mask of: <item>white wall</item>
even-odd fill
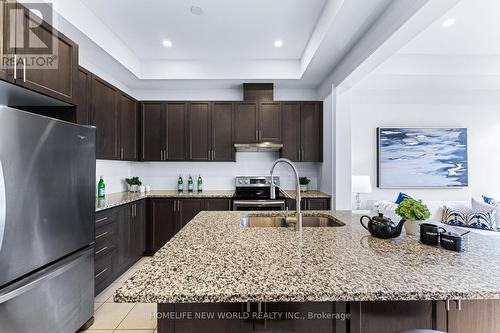
[[[334,189],[334,181],[333,177],[334,171],[333,169],[334,165],[333,129],[334,127],[334,94],[330,94],[323,100],[323,162],[320,167],[319,174],[319,184],[318,188],[323,192],[332,194]]]
[[[126,189],[126,185],[124,179],[130,177],[131,173],[132,162],[120,161],[98,160],[96,162],[96,187],[99,180],[100,176],[102,176],[106,186],[106,193],[112,193],[121,192]]]
[[[194,175],[202,174],[205,190],[234,190],[234,176],[253,176],[268,175],[273,162],[279,157],[277,152],[262,152],[254,153],[237,152],[236,157],[236,162],[130,162],[97,160],[96,183],[102,175],[106,184],[107,193],[121,192],[125,190],[124,178],[132,176],[139,176],[145,185],[151,185],[153,190],[170,189],[176,189],[179,173],[186,179],[189,174]],[[311,178],[310,189],[318,189],[318,173],[321,163],[296,163],[300,176],[306,176]],[[276,168],[276,175],[280,175],[282,187],[289,189],[295,188],[293,174],[287,165],[281,165]]]
[[[361,195],[363,200],[372,199],[387,199],[394,200],[399,192],[403,191],[415,197],[426,200],[470,200],[471,196],[479,197],[483,194],[500,197],[500,155],[499,151],[500,143],[500,91],[494,91],[479,93],[473,90],[465,91],[427,91],[359,91],[354,90],[352,120],[352,174],[357,175],[370,175],[372,179],[373,193]],[[376,127],[391,127],[391,126],[414,127],[468,127],[469,179],[469,187],[460,189],[377,189],[376,184],[376,168],[377,164],[376,145]],[[488,95],[498,95],[497,99],[484,99],[484,93]]]

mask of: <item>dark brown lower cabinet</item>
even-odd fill
[[[134,262],[142,258],[145,252],[146,248],[146,221],[147,215],[146,204],[146,200],[142,200],[131,204],[132,207],[130,229],[131,238],[130,251],[130,259]]]
[[[163,198],[159,199],[150,199],[149,217],[146,226],[148,237],[146,255],[152,255],[164,245],[180,230],[201,211],[206,210],[230,210],[230,206],[231,200],[223,198],[212,198],[208,199],[200,198],[189,198],[185,199],[169,198]]]
[[[304,210],[330,210],[331,208],[331,199],[327,198],[302,198],[301,203],[301,209]],[[295,210],[296,205],[294,199],[287,199],[286,202],[287,208],[290,210]]]
[[[451,302],[450,307],[450,311],[447,312],[444,310],[445,306],[445,302],[441,302],[438,314],[443,313],[448,314],[447,321],[447,331],[450,333],[471,333],[469,332],[479,333],[500,332],[500,300],[467,300],[465,301],[461,301],[460,308],[456,302]],[[439,329],[445,331],[446,326],[444,326]]]
[[[158,304],[159,314],[158,333],[211,332],[286,332],[345,333],[392,333],[409,330],[422,329],[430,329],[453,333],[500,333],[500,300],[473,300],[461,302],[461,308],[455,307],[455,302],[451,301],[452,305],[447,312],[444,301],[386,301],[364,302],[317,302],[227,303],[181,304]]]
[[[245,304],[239,303],[191,303],[165,304],[159,303],[157,309],[159,317],[167,317],[174,314],[190,314],[193,316],[171,320],[166,320],[162,319],[158,320],[158,325],[157,329],[159,333],[172,333],[177,332],[196,333],[200,332],[219,333],[244,332],[248,332],[253,330],[253,323],[251,319],[246,320],[244,319],[246,308]],[[224,320],[217,318],[218,314],[231,316]]]
[[[204,199],[192,198],[190,199],[178,199],[177,214],[177,228],[176,233],[181,229],[190,221],[200,212],[204,209]]]
[[[149,201],[150,215],[147,221],[148,223],[147,230],[148,238],[146,254],[151,255],[155,253],[158,250],[175,235],[176,231],[175,216],[176,216],[175,211],[177,203],[176,199],[153,199]]]
[[[146,234],[146,211],[145,200],[135,202],[96,213],[95,252],[95,294],[97,295],[142,257],[145,251]]]
[[[396,332],[413,329],[433,329],[434,313],[434,301],[410,301],[392,302],[380,301],[378,302],[354,302],[350,303],[350,328],[349,333],[379,333]]]
[[[231,210],[231,199],[219,198],[215,198],[211,199],[204,199],[204,210],[209,211],[226,211]]]

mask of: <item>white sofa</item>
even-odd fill
[[[450,229],[450,225],[443,224],[441,223],[443,211],[444,206],[464,211],[471,210],[471,201],[426,201],[422,201],[427,205],[431,213],[431,217],[428,221],[431,223],[436,224],[442,226],[446,229]],[[454,228],[494,237],[500,237],[500,232],[489,231],[471,228],[451,226]],[[379,211],[390,218],[394,220],[401,219],[395,213],[393,209],[385,210]],[[372,210],[376,210],[374,207],[376,201],[370,201],[366,204]],[[500,217],[497,217],[497,221],[500,221]],[[394,205],[395,210],[396,205]]]

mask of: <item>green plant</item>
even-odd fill
[[[140,185],[138,186],[142,185],[142,183],[139,178],[140,177],[130,177],[132,178],[127,178],[124,180],[128,183],[127,184],[132,186],[133,185]]]
[[[299,184],[302,185],[308,185],[310,183],[310,179],[307,177],[300,177],[299,180]]]
[[[396,214],[400,216],[405,219],[413,221],[419,221],[428,219],[430,216],[430,212],[427,206],[420,200],[416,200],[412,198],[406,198],[399,204],[396,210]]]

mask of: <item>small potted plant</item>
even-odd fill
[[[307,177],[300,177],[299,179],[300,189],[302,192],[306,192],[308,189],[308,184],[310,183],[310,179]]]
[[[416,235],[419,222],[428,219],[430,216],[430,212],[427,206],[420,200],[416,200],[412,198],[406,198],[399,204],[395,212],[405,220],[404,225],[407,235]]]
[[[138,192],[139,190],[139,186],[143,185],[142,184],[142,183],[139,178],[140,177],[130,177],[132,178],[127,178],[125,179],[127,184],[128,184],[129,190],[131,192]]]

